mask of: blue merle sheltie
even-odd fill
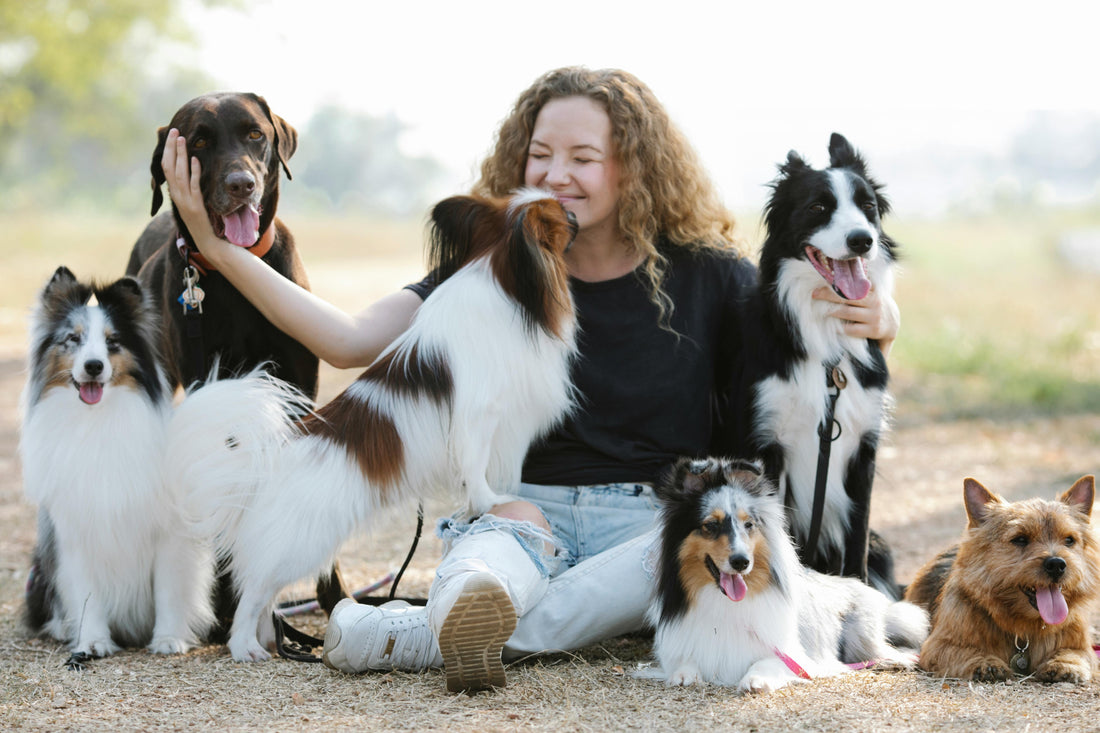
[[[28,378],[22,400],[23,418],[20,445],[25,494],[38,508],[38,537],[26,597],[25,622],[30,629],[69,643],[75,658],[110,655],[123,646],[147,645],[155,653],[177,653],[189,649],[210,625],[209,593],[213,564],[210,552],[187,535],[166,493],[162,472],[165,432],[172,404],[167,382],[156,356],[157,326],[155,311],[136,279],[124,278],[105,286],[84,284],[62,266],[45,285],[32,318]]]
[[[662,507],[657,597],[650,616],[656,628],[654,651],[660,666],[656,674],[670,685],[688,685],[700,682],[737,687],[747,692],[766,692],[798,681],[845,672],[875,662],[907,667],[916,663],[915,651],[928,633],[928,616],[919,606],[893,600],[858,580],[822,574],[800,565],[788,533],[784,509],[775,487],[761,472],[761,465],[738,460],[683,458],[655,488]]]
[[[892,297],[896,246],[880,225],[890,208],[881,185],[868,174],[865,162],[842,135],[833,133],[829,145],[830,167],[816,170],[793,150],[779,169],[765,213],[767,236],[760,255],[759,289],[748,298],[741,335],[751,363],[737,388],[744,409],[736,440],[716,446],[722,453],[761,456],[768,476],[779,488],[802,561],[819,571],[861,578],[895,598],[900,596],[888,547],[868,526],[877,448],[890,405],[887,365],[877,342],[845,334],[843,321],[831,315],[839,305],[812,297],[815,290],[826,285],[847,301],[861,301],[869,296]]]

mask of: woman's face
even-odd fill
[[[544,105],[537,116],[529,147],[525,173],[525,184],[548,190],[562,203],[563,207],[574,214],[581,232],[605,228],[610,232],[618,231],[619,167],[612,150],[610,119],[602,106],[588,97],[572,96],[551,100]]]

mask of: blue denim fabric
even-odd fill
[[[521,484],[516,496],[537,506],[553,531],[552,539],[534,524],[486,515],[467,522],[460,514],[438,520],[436,533],[444,542],[444,555],[458,537],[498,529],[509,529],[526,551],[544,577],[553,577],[576,564],[640,535],[653,528],[657,515],[658,504],[649,485],[637,483],[618,483],[576,487]],[[556,549],[554,557],[545,553],[545,542],[551,542]]]

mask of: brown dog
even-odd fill
[[[267,321],[253,305],[199,255],[192,236],[174,208],[153,219],[133,246],[126,272],[139,278],[158,306],[162,322],[161,355],[173,388],[205,380],[216,362],[220,376],[232,375],[268,362],[273,375],[293,384],[312,399],[317,395],[319,362],[314,354]],[[290,178],[287,162],[297,148],[297,131],[279,116],[272,114],[265,99],[252,93],[216,93],[193,98],[176,112],[169,125],[158,129],[158,143],[152,155],[152,215],[156,215],[163,202],[161,160],[168,132],[175,127],[186,140],[188,153],[201,162],[200,187],[215,233],[236,245],[248,248],[279,273],[308,289],[309,283],[289,229],[275,216],[279,198],[280,166]],[[334,567],[332,574],[318,584],[318,599],[327,613],[347,592]],[[236,603],[222,578],[215,609],[223,626],[231,619]],[[182,301],[187,292],[200,299],[190,307]],[[189,290],[186,273],[197,275]]]
[[[133,247],[126,272],[135,276],[152,292],[163,319],[162,354],[174,388],[205,379],[217,358],[220,376],[236,373],[270,361],[274,374],[314,398],[317,392],[318,358],[270,323],[229,282],[206,263],[195,249],[193,238],[174,209],[152,220]],[[247,247],[277,271],[307,289],[309,283],[290,232],[275,216],[279,198],[280,166],[290,175],[287,162],[297,148],[297,134],[293,127],[271,111],[263,98],[251,93],[217,93],[194,98],[176,112],[169,125],[158,129],[158,143],[152,157],[152,214],[156,214],[163,203],[161,158],[169,128],[177,128],[186,139],[188,152],[201,162],[200,188],[215,232],[238,246]],[[180,300],[188,288],[183,276],[188,265],[193,266],[201,296],[200,307],[189,308]]]
[[[964,500],[970,523],[961,543],[926,564],[906,591],[906,599],[929,608],[932,629],[920,652],[920,667],[937,676],[994,682],[1030,674],[1042,682],[1088,683],[1097,669],[1097,659],[1089,640],[1090,612],[1100,593],[1100,544],[1089,523],[1095,492],[1094,476],[1083,477],[1055,501],[1036,499],[1010,503],[969,477],[964,483]]]

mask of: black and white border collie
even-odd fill
[[[192,539],[173,508],[161,474],[166,426],[172,397],[157,357],[158,324],[155,309],[136,280],[126,277],[106,286],[84,285],[66,267],[60,267],[45,286],[32,319],[28,382],[23,394],[23,419],[20,445],[25,495],[37,505],[39,532],[26,597],[25,622],[31,630],[70,643],[75,665],[83,658],[110,655],[123,646],[147,645],[154,653],[183,653],[205,634],[213,620],[209,604],[213,559],[203,544]]]
[[[471,515],[483,513],[518,488],[522,462],[530,444],[560,420],[575,403],[568,370],[575,351],[576,324],[564,256],[576,233],[575,219],[547,192],[529,189],[504,200],[454,196],[433,207],[432,268],[442,282],[418,309],[410,327],[342,394],[297,425],[284,416],[302,413],[286,386],[261,374],[211,383],[192,393],[176,412],[170,433],[173,450],[169,473],[177,481],[181,506],[189,507],[195,527],[212,536],[230,562],[240,598],[227,644],[237,661],[263,661],[274,638],[270,613],[277,593],[287,585],[327,567],[342,543],[357,530],[368,528],[387,508],[404,506],[432,492],[464,497]]]
[[[881,221],[890,209],[879,184],[868,174],[864,160],[842,135],[833,133],[829,144],[830,166],[823,170],[813,168],[792,150],[779,170],[765,214],[767,234],[760,257],[758,289],[745,318],[751,352],[749,446],[746,454],[762,456],[767,475],[778,485],[789,513],[791,529],[803,561],[819,571],[862,578],[895,598],[899,596],[888,547],[868,526],[877,448],[890,405],[887,365],[876,341],[846,335],[842,321],[829,315],[837,305],[811,297],[814,290],[826,284],[848,301],[862,300],[874,289],[881,298],[892,296],[896,245],[882,230]],[[808,548],[823,429],[830,439],[823,508],[816,547]],[[834,422],[826,426],[826,415],[835,394]]]
[[[662,506],[657,595],[650,615],[656,629],[654,651],[660,669],[638,676],[662,678],[669,685],[713,684],[739,687],[742,691],[760,693],[817,677],[842,673],[877,662],[906,667],[916,664],[916,651],[928,633],[928,614],[914,604],[894,601],[857,580],[822,574],[800,565],[787,530],[784,508],[773,484],[762,474],[760,465],[737,460],[682,458],[655,489]]]

